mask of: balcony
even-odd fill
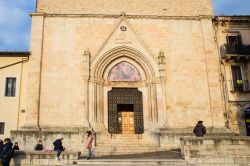
[[[250,45],[233,44],[226,44],[221,47],[221,58],[226,61],[232,60],[237,61],[241,61],[250,60]]]
[[[247,80],[230,80],[231,86],[231,92],[242,93],[249,93],[250,91],[249,81]]]

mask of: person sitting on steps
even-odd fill
[[[198,122],[193,130],[193,132],[196,136],[197,137],[204,137],[204,136],[206,133],[206,129],[204,125],[203,126],[203,121],[198,121]]]

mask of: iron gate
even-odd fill
[[[113,88],[112,90],[108,92],[108,129],[109,133],[115,134],[119,133],[118,130],[118,114],[117,105],[120,104],[133,104],[134,108],[134,114],[135,134],[141,134],[144,132],[143,115],[143,114],[142,93],[136,88]]]

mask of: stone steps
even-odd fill
[[[165,151],[165,149],[162,149],[158,147],[136,147],[129,146],[125,147],[97,147],[93,148],[93,152],[94,156],[98,157],[102,156],[113,155],[119,155],[130,154],[134,154],[150,152],[154,152]],[[85,151],[86,154],[89,152]]]
[[[148,137],[144,135],[128,134],[116,134],[102,133],[96,135],[95,143],[95,147],[93,149],[93,154],[97,157],[111,155],[135,154],[149,152],[154,152],[166,150],[161,148],[160,149],[160,145],[157,140],[158,137],[155,138],[151,133],[152,139],[148,139]],[[86,153],[87,155],[87,150]]]
[[[125,165],[129,166],[142,165],[151,166],[155,165],[170,166],[188,166],[187,162],[185,160],[179,159],[95,159],[93,160],[79,160],[76,162],[78,163],[73,165],[72,166],[78,166],[101,165]],[[67,166],[71,166],[69,165],[64,165]]]

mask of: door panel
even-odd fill
[[[128,134],[134,134],[135,130],[134,121],[134,112],[118,112],[118,123],[119,133]]]

